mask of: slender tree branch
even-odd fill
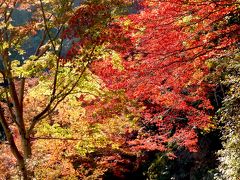
[[[23,110],[23,103],[24,97],[25,83],[25,78],[23,77],[19,77],[21,78],[20,83],[19,97],[19,101],[21,108],[22,112]]]
[[[45,13],[45,12],[42,0],[40,0],[41,9],[44,23],[45,29],[51,44],[55,53],[56,53],[56,48],[51,36],[50,33],[49,28],[48,30],[47,19]]]
[[[43,53],[39,54],[40,53],[40,49],[43,45],[45,40],[46,40],[46,30],[44,30],[41,40],[34,54],[36,55],[34,56],[39,56]],[[45,53],[44,51],[43,54]]]

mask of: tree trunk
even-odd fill
[[[21,141],[24,154],[24,159],[27,159],[31,157],[32,153],[30,140],[28,137],[27,139],[25,135],[23,136],[21,136]]]
[[[14,156],[17,160],[19,167],[19,169],[21,173],[24,180],[29,180],[28,176],[28,172],[27,171],[25,159],[21,154],[18,149],[15,143],[12,133],[4,116],[4,113],[2,107],[0,107],[0,121],[4,129],[8,142],[9,142],[10,148]]]
[[[24,158],[17,158],[18,166],[19,164],[19,169],[22,175],[23,179],[24,180],[30,180],[30,178],[28,176],[28,172],[26,166],[26,164]]]

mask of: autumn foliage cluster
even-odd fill
[[[135,45],[120,55],[122,59],[121,69],[114,67],[112,63],[108,60],[104,60],[93,64],[92,68],[94,72],[102,78],[108,88],[115,91],[116,90],[123,89],[128,99],[135,100],[145,108],[141,113],[140,121],[142,129],[135,140],[130,142],[131,146],[147,150],[167,150],[166,145],[171,142],[189,148],[191,152],[196,150],[197,138],[196,129],[209,129],[211,126],[211,117],[213,114],[213,108],[208,98],[208,92],[213,91],[214,85],[206,81],[206,77],[210,71],[207,61],[212,58],[221,58],[235,52],[239,36],[239,24],[230,22],[238,11],[238,5],[233,1],[219,1],[215,2],[207,1],[146,1],[140,2],[143,10],[138,14],[134,14],[121,19],[123,26],[132,26],[136,28],[129,31],[132,43]],[[123,47],[129,47],[128,43]]]
[[[87,1],[77,6],[72,2],[62,2],[63,6],[52,13],[47,14],[52,1],[43,1],[39,4],[43,17],[43,27],[37,22],[37,18],[25,26],[20,26],[26,34],[30,25],[34,25],[33,35],[23,34],[18,35],[35,37],[41,35],[43,39],[33,56],[29,58],[33,64],[32,69],[37,69],[38,73],[26,73],[24,68],[27,63],[21,63],[8,72],[2,72],[2,77],[15,84],[16,89],[20,88],[21,84],[18,80],[12,81],[8,74],[21,72],[17,69],[23,67],[22,74],[26,74],[25,95],[22,101],[22,119],[25,123],[27,136],[21,136],[21,128],[14,127],[9,120],[13,115],[4,113],[2,109],[9,108],[11,113],[16,113],[18,109],[11,110],[1,99],[1,119],[5,116],[13,132],[16,147],[20,149],[20,138],[26,139],[33,153],[27,157],[23,156],[22,174],[25,179],[32,177],[53,179],[62,177],[87,179],[110,178],[116,177],[126,179],[138,173],[143,173],[137,177],[155,179],[159,177],[151,170],[175,159],[181,159],[179,154],[183,153],[198,156],[201,149],[200,137],[216,129],[217,124],[213,121],[218,107],[214,103],[218,104],[216,95],[219,79],[223,78],[224,68],[223,62],[232,58],[238,63],[240,27],[239,0],[141,0],[137,1],[111,0],[102,1],[94,0]],[[4,164],[8,161],[12,164],[16,163],[13,157],[5,158],[9,151],[8,146],[4,143],[1,147]],[[5,58],[6,47],[0,43],[0,60]],[[148,164],[157,153],[157,166]],[[4,30],[0,25],[0,36],[5,41]],[[144,163],[150,167],[143,176]],[[10,103],[15,102],[13,97],[6,95]],[[21,6],[22,10],[30,2],[24,1]],[[46,67],[41,64],[34,64],[39,60],[45,63]],[[1,164],[0,171],[9,167]],[[8,9],[13,8],[10,2]],[[14,121],[16,127],[19,121]],[[9,172],[15,172],[11,167]],[[1,93],[9,92],[4,89]],[[22,150],[18,151],[21,157]],[[59,4],[54,1],[53,5]],[[68,4],[68,9],[64,8]]]

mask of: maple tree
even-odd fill
[[[219,59],[232,54],[236,53],[239,39],[239,24],[236,18],[239,12],[239,2],[235,0],[229,1],[224,0],[216,1],[201,0],[199,1],[185,1],[177,0],[155,1],[147,0],[141,2],[142,8],[139,14],[134,14],[119,19],[126,30],[130,26],[128,36],[134,45],[129,47],[126,43],[127,50],[118,52],[122,62],[119,69],[113,66],[111,58],[93,64],[92,70],[102,78],[108,88],[112,90],[116,90],[123,89],[129,99],[135,99],[145,108],[142,112],[142,117],[139,122],[143,128],[138,133],[135,140],[129,141],[129,145],[136,150],[154,150],[167,151],[174,144],[187,147],[191,151],[197,151],[197,134],[198,130],[207,130],[212,127],[211,120],[213,113],[213,108],[208,98],[208,92],[214,89],[214,84],[206,82],[206,77],[210,71],[209,68],[208,60],[214,58]]]
[[[153,151],[157,150],[165,153],[170,159],[175,156],[170,152],[176,152],[176,145],[185,147],[191,152],[196,152],[199,144],[198,139],[199,132],[208,131],[216,126],[212,124],[212,117],[215,111],[210,102],[209,93],[214,90],[217,82],[209,79],[209,73],[214,72],[215,79],[220,77],[225,68],[215,67],[214,63],[224,61],[226,56],[230,58],[239,52],[239,1],[234,0],[230,1],[223,0],[217,1],[199,0],[201,1],[179,1],[175,0],[157,1],[147,1],[141,1],[140,13],[119,18],[120,25],[124,36],[131,40],[124,44],[125,49],[118,50],[110,57],[99,62],[95,62],[91,67],[92,71],[102,78],[107,88],[113,91],[117,91],[121,89],[125,92],[129,101],[135,100],[141,108],[141,116],[137,123],[142,127],[136,132],[135,130],[131,132],[133,138],[128,139],[128,147],[135,150],[141,150],[145,152]],[[114,109],[116,102],[113,102],[110,108]],[[223,159],[223,163],[234,163]],[[225,169],[221,165],[220,169],[225,173]],[[154,176],[159,173],[150,172]],[[106,118],[100,114],[100,119]],[[134,107],[136,105],[130,103],[129,105]],[[101,108],[102,104],[96,104]],[[127,29],[127,34],[123,31]],[[116,65],[116,58],[118,62]]]
[[[198,143],[198,133],[207,131],[215,126],[211,122],[214,111],[209,99],[209,92],[214,91],[216,82],[208,79],[208,76],[211,71],[215,72],[215,77],[219,77],[225,68],[214,67],[214,62],[219,61],[226,61],[224,57],[233,58],[239,51],[239,1],[172,1],[143,1],[142,6],[143,9],[140,14],[127,16],[129,18],[118,18],[122,27],[122,32],[125,37],[130,38],[132,42],[127,41],[124,45],[125,49],[116,49],[119,54],[113,53],[113,56],[92,65],[91,70],[102,78],[107,88],[114,91],[123,89],[125,92],[129,101],[136,100],[142,108],[142,115],[139,121],[141,127],[137,133],[132,131],[132,138],[128,140],[128,144],[132,149],[137,150],[151,151],[155,150],[166,151],[167,156],[172,157],[172,153],[168,153],[169,150],[174,149],[175,144],[186,147],[190,151],[196,152]],[[113,102],[111,113],[122,114],[114,107],[118,102]],[[223,164],[233,163],[236,161],[228,161],[223,159]],[[226,148],[225,152],[229,152],[227,148],[237,148],[228,146],[230,144],[225,144]],[[220,169],[224,174],[226,169],[221,166]],[[106,114],[106,109],[102,108],[104,116]],[[100,119],[107,118],[100,114]],[[129,34],[124,34],[127,28]],[[104,106],[100,103],[99,107]]]

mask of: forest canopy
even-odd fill
[[[237,180],[240,176],[239,155],[239,138],[240,58],[239,50],[240,24],[240,0],[234,0],[102,0],[10,0],[6,1],[0,0],[0,178],[5,179],[136,179],[228,179]]]

